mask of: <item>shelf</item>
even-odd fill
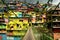
[[[57,9],[51,9],[54,10],[60,10],[60,8],[55,8]]]
[[[25,35],[9,35],[9,34],[6,36],[17,36],[21,37]]]
[[[16,2],[8,2],[10,3],[6,3],[12,5],[16,5]]]
[[[60,10],[51,10],[54,11],[60,11]]]
[[[0,12],[0,14],[5,14],[2,12]]]
[[[43,24],[45,22],[36,22],[32,24],[38,23],[36,24],[41,24],[42,23]]]
[[[6,30],[6,28],[0,28],[0,30]]]
[[[0,34],[6,34],[8,32],[4,31],[5,32],[0,31]]]
[[[52,21],[55,22],[60,22],[60,21]]]
[[[30,18],[28,17],[8,17],[11,18]]]
[[[39,26],[38,26],[34,26],[34,28],[43,28]]]
[[[7,33],[3,33],[1,32],[0,34],[5,34]]]
[[[4,20],[0,20],[0,24],[2,22],[6,22]]]
[[[52,15],[53,16],[60,16],[60,14],[58,15],[54,15],[56,14]]]
[[[25,9],[19,8],[21,9],[16,8],[19,10],[27,10],[29,9]],[[18,6],[17,5],[17,7],[18,7]]]
[[[8,36],[19,37],[24,37],[24,35],[6,35]]]
[[[0,7],[6,7],[6,5],[2,5],[1,3]]]
[[[52,27],[55,28],[60,28],[60,27]]]
[[[6,29],[0,29],[1,30],[5,30],[6,32]]]
[[[6,30],[9,31],[27,31],[27,29],[23,30],[17,30],[19,29],[15,30]]]
[[[6,24],[8,23],[0,23],[1,24],[7,25]]]

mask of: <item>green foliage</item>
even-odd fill
[[[38,0],[36,4],[39,4],[39,2]]]
[[[35,12],[39,12],[39,10],[36,6],[34,9]]]
[[[42,40],[53,40],[53,38],[49,35],[45,33],[42,33],[42,36],[39,38]]]

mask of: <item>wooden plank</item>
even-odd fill
[[[23,39],[24,40],[35,40],[33,33],[32,28],[29,28],[26,34]]]

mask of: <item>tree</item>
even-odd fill
[[[54,0],[48,0],[47,4],[51,4],[49,2],[53,3],[51,2]]]
[[[34,10],[35,12],[39,12],[39,11],[38,7],[35,7]]]
[[[59,7],[60,3],[60,2],[59,2],[55,9],[58,7]]]
[[[36,4],[39,4],[39,2],[38,0]]]

